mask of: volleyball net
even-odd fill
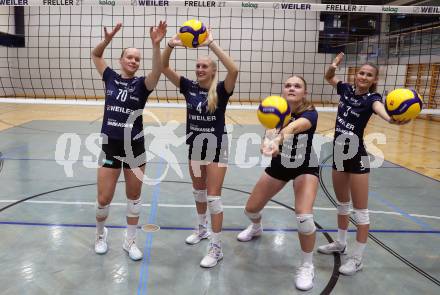
[[[240,107],[255,107],[264,97],[280,94],[284,80],[292,74],[303,76],[308,84],[309,96],[317,106],[337,106],[338,98],[334,89],[324,81],[324,72],[336,54],[343,51],[346,58],[337,73],[340,79],[353,82],[354,75],[360,65],[368,61],[380,65],[379,93],[385,95],[395,88],[415,88],[423,98],[425,112],[440,114],[440,91],[438,86],[440,67],[440,8],[435,6],[393,6],[301,3],[285,2],[130,0],[0,0],[0,96],[2,101],[20,101],[40,103],[53,103],[103,104],[104,86],[94,66],[90,56],[91,51],[103,38],[103,27],[112,28],[118,22],[123,22],[123,27],[103,53],[107,64],[116,70],[120,69],[118,61],[123,48],[136,47],[141,50],[142,60],[138,75],[147,74],[151,69],[152,48],[148,29],[165,19],[168,24],[167,38],[161,44],[162,49],[171,36],[176,34],[182,23],[189,19],[198,19],[212,28],[214,38],[239,66],[240,72],[231,102]],[[178,73],[191,79],[195,79],[195,64],[198,56],[212,53],[206,47],[198,49],[176,48],[172,54],[170,64]],[[162,75],[155,91],[151,94],[148,103],[164,106],[185,106],[184,99],[175,87]],[[227,71],[220,63],[219,78],[224,78]]]

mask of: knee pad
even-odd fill
[[[223,212],[222,202],[220,196],[207,196],[208,206],[210,214],[218,214]]]
[[[350,206],[350,202],[341,202],[337,201],[337,211],[338,215],[350,215],[351,210]]]
[[[196,202],[206,203],[207,201],[207,191],[205,190],[195,190],[194,188],[193,193],[194,197]]]
[[[365,225],[370,224],[369,215],[369,210],[367,209],[358,209],[354,208],[353,213],[353,217],[357,224],[360,225]]]
[[[141,210],[142,205],[141,202],[141,198],[140,198],[136,200],[127,199],[127,217],[139,217]]]
[[[261,212],[252,213],[248,211],[245,208],[244,213],[249,219],[254,220],[260,219],[262,216]]]
[[[97,201],[96,206],[96,217],[101,218],[105,218],[107,217],[109,213],[109,209],[110,205],[106,205],[104,206],[100,205]]]
[[[298,214],[296,218],[297,222],[298,232],[305,235],[309,235],[313,234],[316,230],[316,228],[314,222],[313,214]]]

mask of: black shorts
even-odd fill
[[[342,159],[338,161],[342,167],[337,167],[335,159],[335,142],[333,148],[333,166],[332,164],[333,169],[341,172],[345,172],[357,174],[365,174],[370,172],[370,162],[368,154],[363,144],[360,145],[357,152],[351,159],[343,160]],[[344,154],[347,154],[348,150],[348,145],[344,145]]]
[[[193,144],[189,144],[188,155],[188,159],[196,161],[202,161],[228,164],[228,149],[227,145],[224,147],[208,148],[206,144],[194,146]]]
[[[279,155],[271,160],[271,165],[266,168],[265,171],[268,175],[279,180],[287,182],[294,179],[299,176],[305,174],[310,174],[319,177],[319,167],[309,167],[309,165],[304,165],[294,168],[288,168],[283,165],[281,161],[281,156]]]
[[[123,140],[117,140],[108,138],[108,143],[102,145],[102,150],[99,161],[100,166],[108,168],[120,169],[123,165],[124,168],[132,168],[141,167],[145,165],[146,161],[145,146],[143,141],[131,141],[131,147],[134,158],[138,158],[135,163],[130,163],[130,161],[121,161],[115,157],[120,157],[125,158],[126,156]],[[143,154],[140,158],[139,156]]]

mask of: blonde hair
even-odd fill
[[[211,66],[213,67],[214,72],[214,76],[213,76],[211,85],[208,92],[208,110],[210,113],[214,113],[217,107],[218,100],[217,87],[218,78],[217,75],[217,63],[209,57],[207,58],[209,58],[211,62]]]
[[[308,110],[315,110],[315,108],[311,101],[306,100],[306,99],[304,96],[303,98],[300,105],[294,110],[290,110],[296,115],[298,115]],[[307,83],[303,77],[298,75],[292,75],[286,79],[286,81],[291,78],[294,77],[299,78],[303,82],[305,90],[307,91]]]

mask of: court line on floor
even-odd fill
[[[151,260],[152,245],[154,236],[152,232],[148,232],[146,236],[145,248],[145,254],[142,263],[141,270],[139,276],[139,282],[138,287],[137,294],[148,294],[148,285],[149,271],[149,267]],[[155,224],[158,206],[158,201],[160,194],[160,189],[161,181],[160,183],[155,184],[153,189],[152,196],[152,200],[150,206],[151,207],[149,216],[148,217],[148,224]],[[165,163],[162,161],[155,169],[157,177],[158,176],[162,175],[165,168]]]
[[[79,205],[96,206],[95,202],[75,201],[57,201],[31,200],[22,202],[25,203],[42,204],[65,205]],[[430,219],[440,220],[440,216],[424,215],[425,214],[407,213],[403,214],[403,213],[391,211],[369,210],[370,213],[375,214],[379,214],[400,216],[404,217],[407,215],[415,217]],[[167,208],[195,208],[195,205],[189,204],[172,204],[160,203],[156,206]],[[336,208],[332,207],[313,207],[314,210],[321,211],[336,211]],[[223,208],[230,209],[244,209],[244,206],[240,205],[223,205]],[[267,205],[264,209],[280,209],[285,210],[285,208],[281,206],[275,206]],[[19,200],[6,199],[2,199],[0,203],[13,203]],[[126,207],[126,203],[112,202],[110,206],[119,206]],[[146,203],[141,205],[144,207],[150,207],[152,204]]]
[[[383,242],[374,235],[371,230],[369,230],[368,237],[372,240],[378,245],[405,264],[409,267],[435,284],[440,286],[440,280],[431,275],[426,271],[413,263],[401,255],[396,251]],[[337,208],[337,203],[335,199],[329,192],[323,180],[322,173],[322,167],[320,167],[319,176],[320,174],[319,181],[320,185],[325,194],[331,203]],[[355,225],[357,224],[353,217],[349,217],[350,222]],[[329,155],[323,162],[325,164],[333,155]],[[437,233],[433,233],[437,235]]]
[[[398,213],[405,218],[410,220],[418,225],[422,228],[426,229],[427,230],[434,230],[430,225],[424,222],[418,218],[408,213],[404,210],[396,205],[392,202],[383,197],[379,194],[373,191],[370,191],[369,195],[374,199],[379,202]]]
[[[84,228],[95,228],[97,224],[86,224],[64,223],[56,223],[34,222],[8,221],[0,221],[0,225],[15,225],[19,226],[46,227],[61,227]],[[379,233],[402,234],[425,234],[440,233],[440,230],[429,231],[425,230],[406,230],[384,229],[370,229],[370,232]],[[192,231],[195,229],[191,227],[182,227],[164,226],[160,226],[160,230],[181,231]],[[297,228],[264,228],[264,232],[297,232]],[[317,229],[316,232],[327,233],[336,233],[338,229]],[[126,225],[113,225],[107,224],[105,227],[115,229],[126,229]],[[236,232],[240,232],[246,228],[222,228],[223,231]],[[349,229],[348,232],[355,233],[357,229]],[[152,235],[154,233],[147,233]]]

